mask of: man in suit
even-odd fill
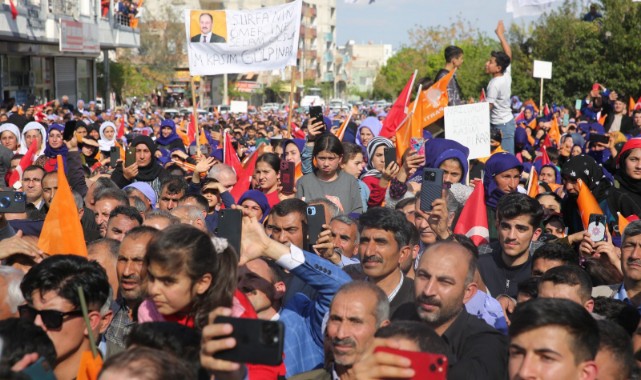
[[[191,42],[214,43],[225,43],[226,39],[219,35],[213,33],[213,16],[208,13],[202,13],[199,18],[199,21],[201,33],[196,35],[191,38]]]

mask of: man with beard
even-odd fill
[[[414,282],[415,294],[415,301],[401,306],[393,316],[392,320],[401,319],[421,320],[426,323],[447,342],[453,354],[447,379],[468,379],[472,373],[477,379],[502,379],[506,378],[507,360],[507,343],[504,336],[481,320],[465,311],[465,303],[473,297],[477,290],[477,285],[474,281],[477,260],[471,251],[460,243],[454,241],[436,242],[427,248],[420,259]]]
[[[133,311],[136,310],[146,295],[145,285],[146,271],[143,264],[148,242],[160,232],[154,228],[146,226],[139,226],[130,230],[123,239],[120,245],[116,268],[119,285],[119,294],[113,306],[114,312],[114,319],[104,335],[107,342],[107,357],[115,354],[125,349],[125,339],[135,321]]]
[[[339,289],[331,303],[326,332],[325,345],[333,360],[325,368],[300,374],[291,378],[291,380],[344,380],[353,378],[353,365],[360,361],[374,342],[374,335],[377,329],[389,324],[389,303],[386,294],[378,287],[372,283],[360,281],[355,281],[344,285]]]

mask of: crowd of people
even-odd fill
[[[416,370],[406,351],[431,353],[433,378],[460,379],[640,379],[641,351],[641,142],[641,111],[628,110],[624,95],[596,84],[577,109],[555,105],[547,114],[511,95],[510,54],[501,22],[496,31],[504,50],[491,53],[485,70],[491,76],[485,97],[491,108],[491,156],[469,161],[469,148],[443,137],[438,125],[426,127],[423,135],[395,160],[386,162],[385,149],[397,146],[397,140],[382,136],[389,109],[359,108],[349,115],[327,113],[321,120],[298,114],[274,111],[252,114],[164,115],[161,109],[98,109],[94,103],[70,105],[68,98],[24,110],[12,103],[0,111],[0,183],[25,194],[25,211],[0,213],[0,378],[29,379],[29,370],[45,361],[58,380],[78,379],[94,343],[104,361],[98,379],[368,379],[413,378]],[[218,356],[236,345],[231,324],[219,322],[218,316],[279,321],[284,325],[282,364],[263,365],[260,357],[237,363]],[[59,172],[64,172],[76,205],[67,211],[77,216],[85,236],[64,236],[68,239],[85,239],[87,255],[41,251],[38,239],[59,189]],[[463,209],[470,205],[487,218],[488,235],[481,243],[455,231]],[[601,240],[585,225],[580,200],[587,188],[601,209],[605,227]],[[223,210],[241,210],[240,253],[220,233]],[[424,175],[432,169],[442,169],[444,184],[441,196],[429,204],[420,198]],[[440,78],[463,64],[463,50],[450,46]],[[310,236],[310,206],[322,206],[324,223],[318,236]],[[455,78],[448,89],[451,101],[461,105],[465,99]],[[285,168],[294,168],[295,186],[286,186]],[[485,191],[480,204],[474,204],[470,195],[479,188]]]

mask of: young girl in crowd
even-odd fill
[[[279,180],[280,159],[276,153],[265,153],[257,159],[254,175],[258,186],[258,189],[264,193],[267,199],[271,208],[280,202],[278,190]]]
[[[342,143],[344,151],[343,157],[341,163],[341,170],[350,175],[354,176],[358,181],[361,197],[363,212],[367,211],[367,201],[370,195],[370,191],[366,184],[359,179],[365,167],[365,162],[362,150],[358,145],[352,143],[344,142]]]
[[[340,170],[340,166],[344,153],[342,144],[338,138],[332,134],[324,134],[316,139],[312,154],[314,158],[315,164],[313,172],[305,175],[296,183],[296,197],[302,199],[308,199],[325,198],[329,195],[337,198],[340,202],[339,209],[340,207],[345,214],[362,212],[361,196],[357,180],[354,176]]]
[[[234,297],[240,293],[236,291],[236,274],[237,260],[235,252],[223,239],[211,238],[203,232],[191,226],[181,224],[168,227],[158,238],[154,239],[148,244],[145,260],[148,284],[148,297],[140,306],[138,317],[140,322],[157,321],[172,321],[190,327],[201,329],[207,324],[207,314],[217,307],[234,307],[238,315],[243,314],[242,304],[238,300],[234,306]]]
[[[104,122],[100,127],[99,133],[100,137],[98,141],[101,154],[102,157],[110,157],[110,152],[111,148],[117,146],[116,137],[116,128],[114,123],[110,122]]]
[[[56,124],[52,124],[48,130],[48,136],[44,153],[41,157],[42,161],[44,161],[42,165],[47,173],[57,169],[57,156],[61,155],[66,162],[68,152],[68,148],[63,140],[64,125]]]
[[[390,140],[382,137],[376,137],[371,140],[367,146],[367,153],[368,157],[367,170],[361,177],[361,180],[367,185],[371,192],[368,201],[368,207],[372,207],[381,206],[385,197],[387,187],[391,180],[396,177],[400,169],[398,165],[394,161],[385,168],[385,163],[384,152],[385,148],[391,148],[395,146]]]
[[[249,318],[255,319],[257,316],[249,301],[243,293],[237,290],[237,255],[233,248],[229,246],[226,239],[212,238],[205,233],[189,225],[180,224],[171,226],[164,230],[163,234],[151,240],[148,244],[144,262],[147,269],[148,297],[140,306],[138,312],[138,322],[169,321],[200,330],[208,324],[208,314],[218,307],[232,308],[232,317]],[[280,367],[253,366],[247,365],[249,378],[276,378],[275,376],[264,377],[266,372],[276,372]]]

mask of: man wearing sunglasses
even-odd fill
[[[103,333],[111,321],[112,315],[110,308],[110,288],[105,271],[98,263],[89,261],[83,257],[72,255],[55,255],[34,266],[25,276],[20,288],[28,304],[19,307],[20,317],[41,327],[47,334],[53,343],[57,354],[57,361],[53,366],[55,375],[58,380],[71,380],[77,377],[82,354],[90,349],[89,336],[83,320],[78,292],[78,287],[82,287],[88,307],[88,315],[91,326],[91,332],[98,342],[98,334]]]

